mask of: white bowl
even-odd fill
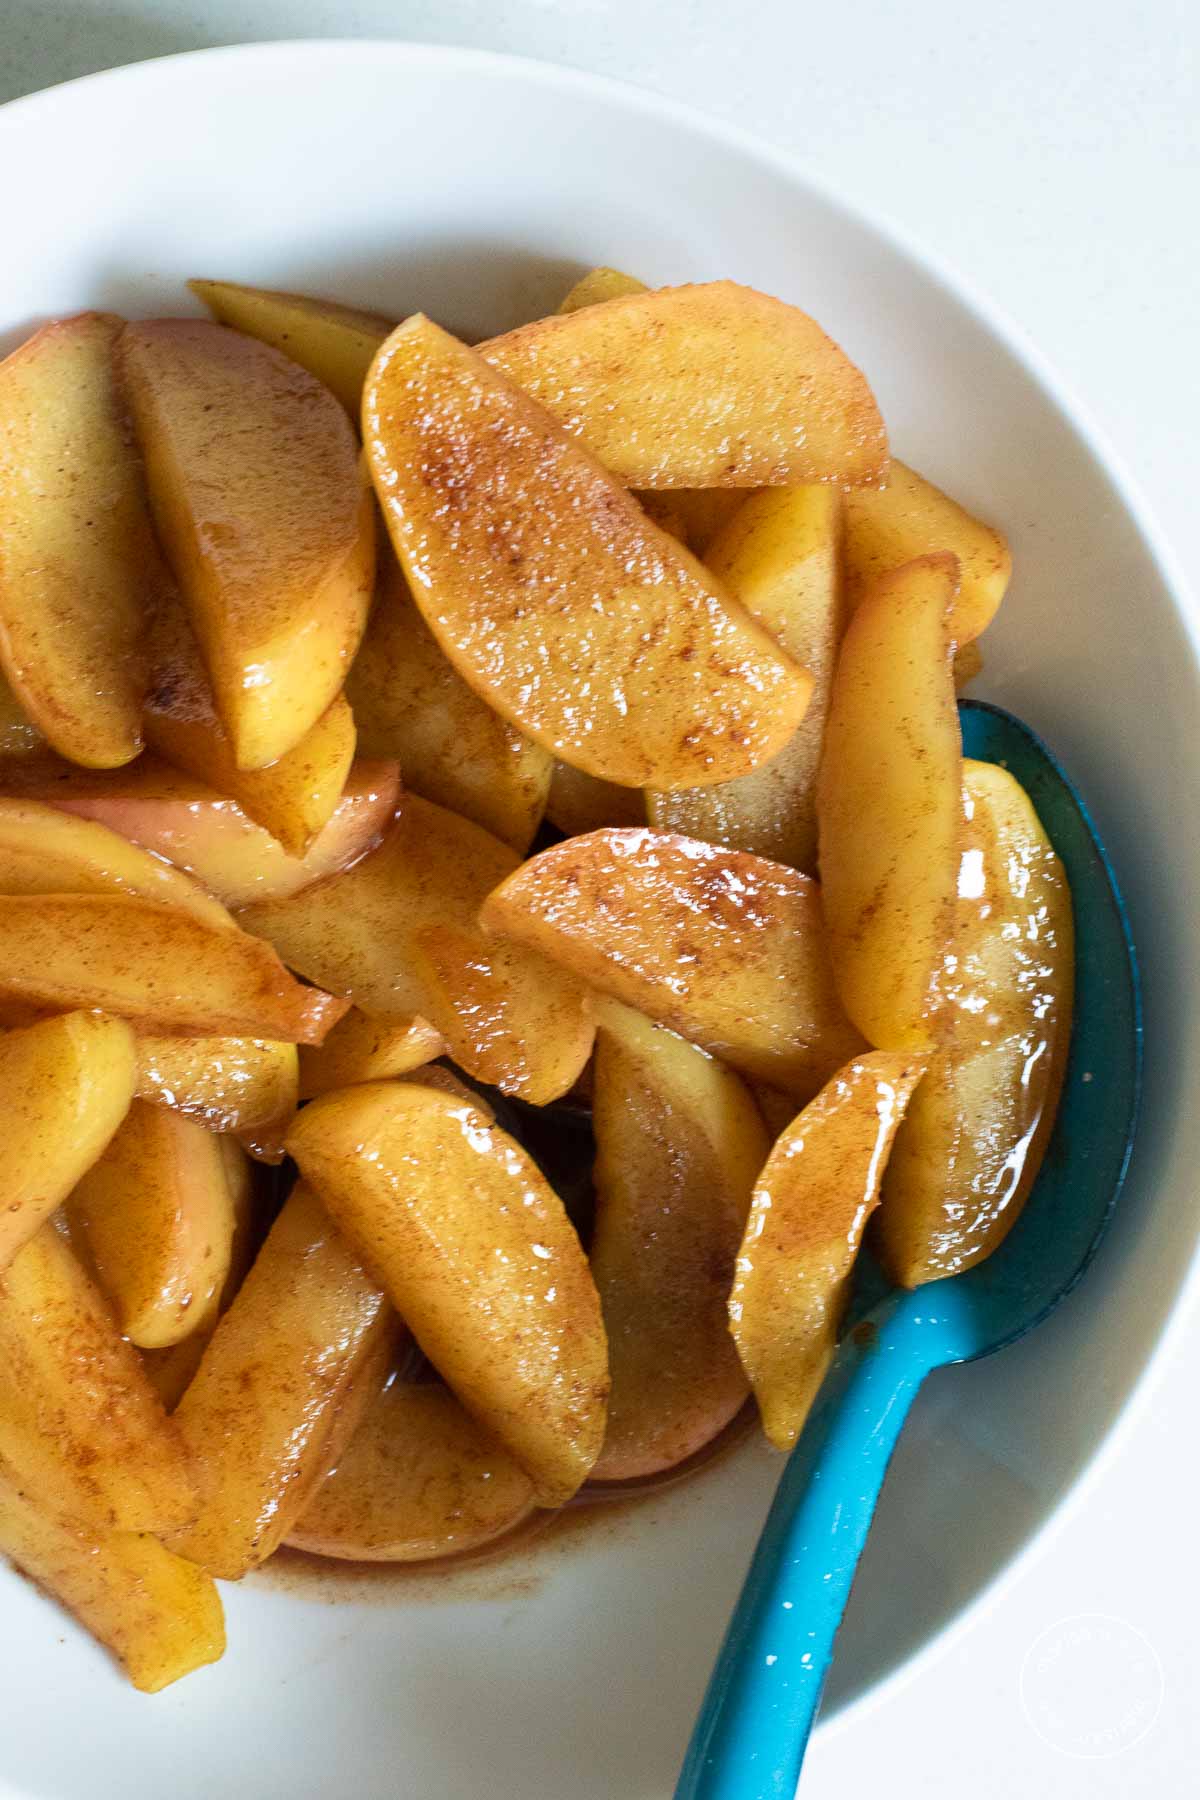
[[[331,295],[398,315],[418,306],[469,333],[496,330],[553,307],[575,273],[605,261],[659,283],[732,275],[805,305],[870,373],[898,450],[1010,533],[1017,567],[1012,593],[986,643],[983,688],[1046,733],[1084,784],[1126,884],[1145,963],[1149,1041],[1147,1108],[1135,1172],[1110,1241],[1088,1280],[1051,1323],[1001,1358],[934,1378],[916,1409],[891,1474],[840,1643],[826,1714],[862,1720],[874,1686],[946,1631],[1052,1515],[1109,1434],[1147,1367],[1192,1261],[1197,1231],[1197,976],[1188,923],[1200,876],[1193,811],[1200,780],[1196,659],[1178,597],[1129,486],[1027,347],[927,259],[819,191],[774,155],[651,96],[555,69],[452,50],[328,42],[207,52],[117,71],[14,104],[0,116],[5,193],[0,322],[8,346],[44,316],[96,305],[143,314],[186,309],[185,276],[220,276]],[[460,1574],[304,1587],[261,1578],[227,1590],[230,1650],[223,1662],[151,1700],[132,1694],[87,1637],[14,1577],[0,1571],[4,1702],[0,1776],[8,1794],[85,1800],[419,1796],[421,1800],[644,1800],[666,1795],[778,1466],[753,1444],[698,1481],[517,1560]]]

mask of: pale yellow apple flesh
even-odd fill
[[[816,882],[782,865],[677,835],[634,829],[600,831],[553,846],[522,865],[489,896],[480,915],[486,929],[552,957],[588,984],[647,1015],[753,1078],[805,1099],[863,1046],[834,990]]]
[[[373,366],[364,397],[364,439],[377,494],[411,592],[444,653],[476,692],[512,724],[556,755],[590,773],[623,785],[690,786],[745,773],[779,749],[803,716],[809,680],[687,552],[657,526],[586,448],[569,437],[542,408],[465,346],[418,314],[389,337]]]
[[[290,1154],[379,1279],[422,1348],[465,1406],[495,1434],[529,1475],[541,1505],[563,1504],[586,1478],[601,1447],[608,1387],[607,1350],[597,1294],[581,1246],[560,1199],[525,1152],[473,1106],[453,1096],[408,1081],[362,1085],[317,1099],[300,1114],[287,1141]]]
[[[259,770],[293,750],[339,694],[364,627],[374,574],[374,513],[359,470],[357,443],[341,406],[316,379],[265,344],[212,323],[161,319],[128,326],[119,341],[118,361],[145,464],[154,523],[188,608],[239,768]]]
[[[113,353],[123,322],[110,315],[87,313],[47,325],[0,364],[0,663],[24,713],[62,754],[88,767],[116,767],[134,758],[141,747],[140,713],[146,681],[145,622],[155,604],[164,573],[147,514],[140,470],[113,375]]]
[[[852,1272],[868,1219],[878,1203],[881,1174],[908,1101],[925,1068],[924,1059],[907,1054],[874,1052],[847,1065],[781,1134],[756,1182],[729,1303],[730,1326],[740,1359],[753,1387],[767,1437],[781,1451],[793,1447],[833,1357]]]
[[[834,675],[817,789],[822,900],[836,980],[846,1010],[867,1040],[882,1050],[930,1047],[935,984],[952,928],[961,828],[961,741],[952,673],[948,620],[959,577],[953,556],[920,557],[879,580],[862,599],[847,630]]]
[[[1028,797],[1010,774],[995,765],[964,763],[965,824],[952,938],[940,980],[939,1047],[908,1111],[885,1176],[884,1201],[875,1228],[878,1252],[895,1281],[908,1287],[963,1271],[992,1253],[1016,1221],[1037,1174],[1053,1123],[1069,1045],[1073,982],[1073,917],[1068,883]]]
[[[364,379],[378,347],[392,330],[395,322],[380,315],[332,302],[280,291],[198,279],[188,282],[193,293],[207,306],[220,324],[231,327],[267,344],[307,370],[335,394],[357,425]]]
[[[646,285],[637,278],[607,266],[600,266],[591,270],[575,283],[559,305],[558,314],[568,315],[589,306],[630,294],[648,292]]]
[[[612,1381],[604,1446],[593,1471],[594,1479],[618,1481],[657,1473],[687,1459],[718,1434],[740,1409],[749,1391],[729,1330],[726,1309],[754,1182],[768,1155],[769,1139],[754,1103],[741,1080],[704,1051],[626,1008],[607,1000],[599,1011],[593,1087],[596,1217],[589,1259],[603,1309]]]

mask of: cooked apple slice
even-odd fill
[[[235,1219],[223,1152],[215,1134],[177,1112],[136,1101],[106,1149],[80,1181],[71,1196],[70,1211],[83,1230],[100,1283],[112,1302],[123,1334],[141,1348],[164,1348],[186,1337],[222,1287],[228,1272]]]
[[[205,1125],[212,1132],[254,1131],[289,1123],[298,1103],[298,1054],[294,1043],[238,1037],[159,1037],[142,1034],[138,1038],[136,1098],[172,1109]]]
[[[570,314],[544,318],[479,346],[480,353],[562,422],[621,480],[640,488],[775,486],[830,481],[853,485],[881,480],[889,465],[884,427],[865,377],[812,319],[794,306],[732,282],[722,281],[624,295]]]
[[[771,1147],[760,1116],[743,1082],[706,1052],[626,1008],[607,1000],[599,1011],[592,1113],[596,1136],[596,1218],[590,1258],[608,1337],[612,1386],[604,1445],[592,1474],[596,1480],[621,1480],[653,1474],[684,1460],[717,1435],[741,1407],[749,1390],[728,1328],[727,1305],[752,1189]]]
[[[605,781],[557,760],[553,767],[545,813],[553,825],[570,837],[606,827],[641,825],[645,823],[646,809],[642,790]]]
[[[961,827],[961,741],[952,675],[948,617],[957,587],[957,564],[951,555],[921,557],[880,580],[859,604],[846,634],[835,671],[818,783],[819,853],[823,906],[834,970],[843,1004],[859,1030],[880,1050],[929,1047],[936,980],[952,929]]]
[[[302,1509],[310,1487],[324,1475],[339,1408],[357,1368],[392,1323],[384,1297],[310,1191],[302,1185],[293,1190],[235,1299],[216,1327],[196,1374],[172,1416],[197,1469],[202,1505],[194,1524],[170,1537],[169,1546],[222,1578],[237,1579],[272,1555]]]
[[[449,1094],[404,1081],[366,1084],[319,1098],[302,1112],[288,1137],[288,1151],[384,1285],[421,1347],[468,1409],[494,1433],[527,1472],[541,1505],[564,1504],[587,1476],[601,1447],[608,1387],[607,1352],[598,1299],[582,1248],[560,1200],[527,1154],[476,1108]]]
[[[365,755],[398,759],[407,789],[473,820],[521,853],[527,849],[544,814],[553,760],[546,750],[523,736],[474,693],[442,652],[412,598],[394,557],[384,552],[375,602],[364,640],[348,678],[346,694],[354,715],[361,750]]]
[[[182,1525],[196,1514],[197,1493],[182,1442],[142,1369],[136,1350],[121,1336],[108,1303],[81,1266],[68,1241],[51,1220],[23,1247],[0,1279],[0,1457],[31,1495],[44,1497],[79,1519],[110,1528],[159,1532]]]
[[[289,854],[301,858],[330,821],[342,797],[355,752],[355,722],[344,697],[339,695],[304,735],[295,748],[268,767],[249,771],[238,769],[232,744],[217,714],[211,688],[194,635],[177,595],[169,594],[160,609],[150,635],[152,678],[147,697],[144,723],[147,741],[165,760],[238,804],[246,816],[274,836]]]
[[[0,673],[0,768],[11,759],[20,759],[45,754],[48,748],[45,736],[27,715],[7,681]]]
[[[532,1487],[527,1475],[495,1438],[466,1411],[448,1388],[436,1383],[413,1383],[394,1378],[375,1395],[336,1467],[318,1488],[286,1541],[292,1546],[312,1554],[356,1561],[418,1562],[471,1552],[512,1530],[535,1510]]]
[[[796,1117],[798,1109],[795,1099],[781,1090],[762,1082],[749,1082],[749,1086],[772,1145]]]
[[[323,1093],[369,1081],[404,1075],[443,1054],[445,1046],[437,1030],[420,1016],[409,1019],[374,1016],[352,1007],[319,1048],[304,1048],[299,1060],[301,1098],[310,1099]]]
[[[817,847],[816,783],[835,659],[848,617],[840,571],[841,494],[830,486],[770,489],[750,496],[710,549],[708,566],[746,608],[810,674],[814,684],[808,710],[790,741],[769,763],[734,781],[700,789],[646,795],[647,815],[652,825],[747,851],[814,873]]]
[[[269,939],[289,966],[380,1018],[427,1019],[441,1036],[451,1057],[475,1078],[541,1105],[568,1092],[588,1058],[593,1032],[585,994],[573,978],[520,947],[488,939],[478,926],[477,913],[489,890],[519,866],[518,855],[476,825],[407,793],[393,830],[380,847],[349,870],[282,901],[252,905],[239,916],[246,928]]]
[[[6,1123],[0,1150],[0,1271],[5,1268],[105,1150],[127,1113],[134,1091],[136,1057],[133,1033],[123,1021],[76,1011],[0,1036],[0,1115]]]
[[[851,1273],[869,1216],[878,1203],[881,1174],[908,1102],[925,1069],[924,1059],[907,1054],[875,1052],[842,1069],[781,1135],[756,1183],[729,1304],[729,1319],[737,1350],[755,1392],[767,1437],[779,1450],[794,1445],[833,1356]]]
[[[0,895],[21,896],[79,894],[135,897],[178,909],[209,928],[231,930],[233,922],[225,908],[191,879],[99,822],[71,817],[58,808],[33,800],[0,797]]]
[[[140,712],[145,685],[144,626],[165,575],[147,515],[139,468],[114,382],[112,356],[124,322],[110,315],[87,313],[46,325],[0,365],[0,663],[25,713],[62,754],[88,767],[115,767],[132,759],[141,747]]]
[[[393,329],[394,322],[380,315],[330,301],[232,283],[194,280],[187,284],[221,324],[232,327],[267,344],[307,370],[335,394],[357,425],[364,380],[378,347]]]
[[[146,754],[123,771],[101,774],[38,761],[25,777],[11,777],[9,784],[63,812],[94,820],[190,874],[227,906],[238,907],[259,898],[282,898],[356,860],[379,840],[396,810],[400,774],[395,764],[359,760],[353,765],[332,816],[302,856],[289,855],[275,838],[249,818],[234,799]]]
[[[590,985],[636,1009],[749,1075],[808,1098],[862,1043],[839,1005],[829,965],[816,882],[780,864],[672,834],[633,829],[600,831],[553,846],[524,864],[489,896],[480,915],[485,928],[556,959]]]
[[[193,623],[239,769],[260,769],[293,751],[340,691],[366,620],[374,572],[374,513],[361,476],[354,433],[334,396],[304,370],[261,342],[216,325],[190,320],[158,320],[127,326],[118,346],[119,363],[143,454],[155,522]]]
[[[154,1694],[194,1670],[220,1658],[226,1646],[222,1603],[210,1577],[145,1533],[94,1531],[51,1515],[0,1470],[0,1551],[26,1576],[63,1605],[117,1658],[135,1689]]]
[[[637,278],[607,266],[599,266],[586,274],[575,283],[561,302],[558,311],[560,315],[568,315],[584,308],[626,295],[648,292],[647,286]]]
[[[497,1123],[494,1108],[484,1096],[469,1086],[455,1070],[442,1062],[425,1064],[402,1077],[406,1082],[429,1088],[463,1102],[472,1107],[491,1125]]]
[[[1052,1128],[1069,1046],[1073,987],[1073,917],[1067,879],[1025,791],[999,766],[964,762],[965,824],[952,938],[940,980],[939,1048],[905,1118],[885,1176],[884,1201],[875,1226],[878,1251],[892,1278],[907,1288],[967,1269],[991,1253],[1012,1228],[1033,1184]]]
[[[957,647],[974,639],[988,625],[1002,601],[1011,576],[1012,554],[1004,537],[901,462],[893,458],[884,485],[849,491],[846,496],[845,571],[852,606],[858,602],[879,578],[913,558],[945,551],[958,557],[961,584],[950,611],[949,635]]]
[[[744,773],[779,750],[803,715],[809,680],[673,539],[659,529],[611,475],[524,393],[465,346],[418,314],[393,332],[374,363],[364,396],[364,437],[377,493],[413,596],[443,651],[476,692],[516,728],[590,774],[625,785],[688,786]]]
[[[318,1044],[346,1010],[345,1002],[295,981],[266,944],[228,925],[213,927],[178,909],[145,899],[101,894],[0,896],[0,991],[50,1009],[97,1008],[132,1020],[151,1032],[183,1031],[204,1035],[256,1036]]]
[[[956,693],[960,693],[982,673],[984,664],[982,655],[975,641],[971,641],[956,651],[953,661],[953,676]]]
[[[638,494],[639,501],[652,518],[698,556],[707,559],[707,551],[720,532],[740,509],[753,490],[742,488],[712,488],[702,489],[670,488],[657,491],[645,490]]]

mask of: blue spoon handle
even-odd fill
[[[877,1336],[854,1332],[842,1345],[819,1402],[787,1464],[709,1684],[676,1791],[676,1800],[792,1800],[834,1645],[892,1451],[928,1365],[915,1351],[903,1305]]]

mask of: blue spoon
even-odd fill
[[[676,1800],[792,1800],[844,1610],[889,1461],[908,1411],[924,1378],[935,1368],[987,1355],[1013,1342],[1041,1322],[1082,1277],[1114,1209],[1129,1162],[1138,1111],[1142,1055],[1141,995],[1129,924],[1111,866],[1082,799],[1058,761],[1028,727],[997,707],[968,701],[960,705],[965,755],[1007,767],[1028,792],[1070,879],[1076,922],[1076,987],[1072,1044],[1057,1121],[1040,1174],[1021,1218],[995,1255],[969,1271],[912,1292],[890,1288],[869,1258],[861,1258],[848,1328],[819,1400],[787,1465],[708,1688],[676,1792]]]

